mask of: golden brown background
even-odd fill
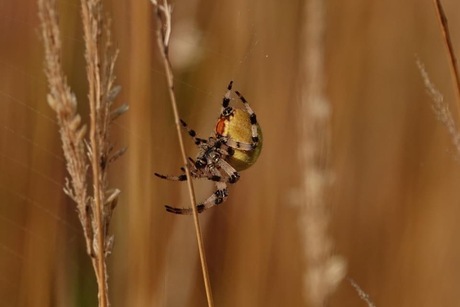
[[[330,0],[326,2],[325,37],[326,93],[332,104],[332,165],[334,180],[330,196],[330,229],[335,251],[347,259],[348,273],[370,296],[377,306],[460,306],[460,247],[458,238],[460,211],[460,170],[459,157],[444,126],[436,120],[415,63],[415,54],[424,62],[430,76],[456,114],[446,54],[431,0],[344,1]],[[299,57],[304,1],[248,1],[176,0],[174,6],[172,57],[181,116],[204,137],[212,130],[228,80],[235,79],[235,87],[245,95],[256,112],[264,132],[264,149],[257,164],[243,173],[240,182],[231,188],[228,202],[200,216],[216,306],[306,306],[302,282],[306,269],[296,195],[300,180],[297,121],[303,119],[299,111]],[[35,0],[0,0],[0,306],[96,306],[96,283],[81,235],[81,229],[73,204],[62,190],[66,173],[55,116],[46,103],[46,84],[42,68],[43,58]],[[181,165],[172,113],[167,96],[164,74],[156,47],[151,4],[146,0],[105,2],[113,20],[114,39],[120,51],[117,76],[123,90],[119,102],[128,102],[131,110],[112,127],[115,146],[128,146],[128,151],[110,171],[112,185],[123,191],[111,225],[116,242],[109,264],[111,300],[113,306],[206,306],[192,218],[166,214],[163,204],[187,206],[185,184],[162,181],[152,176],[154,171],[174,175]],[[79,98],[81,114],[87,114],[83,52],[78,0],[59,0],[65,64],[69,82]],[[347,282],[342,282],[327,306],[366,306]],[[460,3],[446,0],[444,4],[455,47],[460,52]],[[210,183],[198,184],[199,200],[210,194]],[[193,143],[187,140],[188,151],[194,153]]]

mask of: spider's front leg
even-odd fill
[[[231,92],[233,84],[233,81],[230,81],[227,87],[227,91],[223,98],[222,103],[221,114],[223,114],[225,109],[229,107],[229,105],[231,98]]]
[[[198,145],[202,144],[203,143],[207,143],[207,140],[202,138],[199,138],[194,130],[188,127],[187,123],[183,120],[181,119],[180,121],[183,128],[187,130],[189,136],[193,138],[195,144]]]
[[[255,113],[249,105],[249,104],[245,98],[238,91],[234,91],[239,98],[243,104],[246,110],[249,115],[249,117],[251,128],[251,134],[252,140],[251,144],[253,150],[254,149],[259,145],[259,126],[257,120],[256,114]]]

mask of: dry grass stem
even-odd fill
[[[448,20],[443,8],[440,0],[433,0],[433,3],[439,23],[444,39],[450,61],[450,68],[452,76],[453,86],[455,88],[457,96],[457,110],[460,120],[460,80],[456,57],[452,42],[448,25]]]
[[[330,172],[328,167],[331,106],[324,94],[323,39],[324,9],[322,0],[309,0],[305,6],[304,26],[302,36],[303,40],[302,51],[304,58],[302,74],[304,82],[301,94],[301,102],[298,122],[301,124],[300,131],[300,137],[302,143],[299,149],[299,155],[303,170],[301,217],[300,225],[305,240],[304,244],[307,261],[308,269],[305,279],[305,292],[312,306],[323,306],[345,274],[345,262],[341,257],[332,255],[333,242],[328,233],[329,216],[326,195],[330,180]]]
[[[360,298],[366,303],[368,307],[376,307],[376,306],[372,301],[367,293],[363,291],[360,287],[353,279],[349,278],[347,278],[352,287],[354,288]]]
[[[174,78],[171,65],[169,58],[169,45],[171,30],[171,17],[172,9],[170,5],[164,0],[162,5],[155,0],[151,0],[151,1],[155,8],[157,20],[157,41],[165,69],[170,99],[174,115],[176,127],[183,163],[187,178],[187,184],[190,202],[193,213],[194,224],[197,240],[200,259],[206,294],[207,298],[208,306],[214,306],[211,287],[204,248],[204,244],[201,231],[196,204],[196,199],[190,171],[187,160],[187,156],[182,136],[180,120],[174,90]]]
[[[84,29],[85,55],[89,88],[88,98],[90,106],[90,126],[89,141],[85,140],[86,125],[81,125],[81,118],[77,111],[77,102],[75,96],[71,91],[62,68],[62,52],[57,12],[55,0],[39,0],[39,11],[42,27],[42,33],[45,50],[45,70],[49,86],[48,102],[57,115],[63,147],[70,179],[66,179],[65,191],[77,204],[77,209],[84,233],[88,253],[91,257],[98,284],[99,306],[105,307],[109,306],[106,262],[106,258],[111,252],[113,241],[113,236],[109,235],[108,229],[113,211],[117,203],[120,191],[116,189],[110,189],[107,180],[107,167],[124,152],[124,148],[114,153],[109,141],[109,128],[112,121],[128,109],[125,105],[112,110],[113,103],[120,90],[120,86],[115,86],[114,68],[116,55],[111,53],[111,40],[109,24],[102,15],[102,3],[98,0],[81,1],[82,16]],[[93,188],[91,195],[88,191],[88,183],[92,181]],[[87,167],[91,168],[92,178],[87,174]]]

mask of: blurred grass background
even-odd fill
[[[424,62],[430,76],[456,115],[446,54],[431,0],[344,1],[327,0],[325,50],[327,93],[333,107],[332,164],[335,178],[330,195],[331,232],[337,252],[347,258],[349,274],[371,297],[377,306],[459,306],[460,250],[458,242],[460,207],[460,164],[447,131],[436,119],[415,63],[415,54]],[[297,121],[299,105],[299,43],[304,1],[178,1],[174,2],[173,40],[171,49],[181,116],[205,138],[213,128],[227,83],[231,78],[253,107],[264,131],[264,148],[258,163],[243,173],[240,182],[231,188],[228,202],[200,216],[216,306],[305,306],[302,282],[306,269],[298,221],[299,209],[294,205],[299,182]],[[96,284],[73,204],[62,190],[66,173],[55,116],[46,103],[46,84],[42,68],[43,58],[35,0],[12,1],[0,0],[0,257],[0,306],[96,306]],[[112,185],[123,190],[111,227],[116,241],[109,265],[112,306],[206,306],[192,219],[166,214],[163,204],[187,205],[185,184],[160,181],[152,176],[154,171],[174,175],[181,166],[172,113],[167,96],[164,73],[157,53],[151,3],[144,1],[105,1],[113,20],[114,39],[120,51],[117,75],[123,90],[119,102],[128,102],[131,110],[113,126],[113,140],[116,146],[128,146],[128,151],[110,171]],[[70,83],[79,98],[81,114],[87,114],[79,1],[59,0],[64,47],[64,64]],[[331,299],[329,306],[365,306],[347,282],[343,282]],[[446,0],[444,4],[456,50],[460,50],[460,3]],[[198,199],[204,199],[211,191],[210,183],[198,184]],[[187,142],[190,155],[195,153],[192,142]]]

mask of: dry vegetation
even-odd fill
[[[38,10],[45,53],[44,65],[49,89],[47,100],[49,105],[56,113],[66,165],[70,178],[66,178],[63,191],[75,202],[78,214],[82,227],[88,255],[91,259],[98,286],[98,298],[100,307],[110,306],[106,259],[112,252],[114,238],[109,233],[109,227],[114,209],[117,204],[120,191],[109,187],[107,170],[111,164],[124,153],[124,149],[114,152],[109,136],[109,129],[114,120],[127,110],[127,106],[123,105],[114,109],[113,104],[120,91],[120,87],[114,85],[115,80],[114,71],[116,56],[111,50],[111,33],[108,17],[104,16],[102,2],[98,0],[81,0],[81,10],[85,47],[85,57],[88,86],[88,101],[90,112],[89,137],[86,138],[87,126],[81,123],[81,117],[78,112],[77,98],[68,85],[66,76],[62,66],[63,53],[57,8],[55,0],[38,0]]]
[[[433,114],[431,101],[415,63],[414,54],[422,61],[430,79],[452,111],[454,125],[458,120],[448,58],[432,1],[329,1],[325,2],[322,91],[332,109],[327,124],[330,134],[327,165],[331,171],[328,186],[321,190],[327,233],[319,245],[327,255],[341,255],[347,262],[347,274],[354,283],[341,282],[327,301],[327,306],[371,306],[369,299],[377,306],[454,306],[460,299],[460,247],[456,244],[458,231],[460,167],[451,136]],[[185,114],[191,126],[204,135],[212,130],[226,84],[232,78],[254,107],[264,133],[264,148],[259,162],[243,173],[239,183],[231,188],[228,202],[201,215],[200,218],[215,306],[306,306],[304,280],[312,271],[311,258],[305,259],[305,250],[311,251],[302,232],[299,205],[305,197],[299,189],[307,178],[297,152],[309,146],[302,128],[306,119],[300,93],[306,88],[303,75],[305,11],[304,1],[219,1],[174,1],[173,29],[170,49],[179,114]],[[59,133],[61,121],[45,101],[49,86],[43,72],[44,55],[36,0],[0,1],[0,97],[2,104],[0,132],[0,300],[4,306],[96,306],[97,284],[87,252],[74,202],[63,191],[68,175],[71,191],[75,194],[72,171],[67,173]],[[151,2],[145,1],[104,1],[112,18],[113,40],[120,51],[115,72],[123,91],[116,100],[129,102],[130,111],[112,125],[111,138],[116,146],[127,146],[130,150],[112,167],[107,180],[122,191],[110,225],[116,241],[107,263],[111,306],[207,306],[192,217],[166,215],[163,204],[188,205],[186,184],[158,181],[151,175],[160,169],[174,173],[182,165],[161,55],[156,44],[155,17]],[[63,82],[69,85],[53,94],[73,108],[63,119],[70,120],[80,113],[82,123],[92,123],[87,93],[92,91],[86,70],[84,30],[78,1],[59,0]],[[460,50],[460,4],[444,0],[454,50]],[[208,194],[212,185],[196,184],[197,200]],[[69,140],[79,140],[79,129],[69,131]],[[185,139],[186,151],[193,155],[193,144]],[[87,183],[88,196],[92,194],[91,182]],[[76,108],[69,89],[75,94]]]

